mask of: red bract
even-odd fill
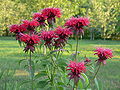
[[[34,13],[33,15],[33,19],[37,21],[38,21],[41,26],[45,26],[45,24],[46,26],[45,21],[47,17],[39,13]]]
[[[29,49],[32,53],[33,51],[34,53],[35,49],[34,45],[39,43],[40,41],[40,40],[38,35],[33,35],[35,34],[31,35],[31,36],[27,34],[23,34],[20,38],[20,40],[26,43],[26,46],[24,50],[26,53]]]
[[[67,67],[69,67],[69,69],[66,69],[71,71],[68,75],[70,76],[70,80],[71,79],[77,80],[75,82],[77,83],[79,79],[79,78],[83,78],[81,75],[82,72],[83,74],[86,70],[86,66],[85,68],[84,62],[78,62],[78,63],[74,61],[70,61],[70,65],[69,63]]]
[[[19,33],[20,32],[19,25],[15,24],[13,25],[11,25],[10,28],[10,32],[17,33]]]
[[[90,23],[88,18],[83,17],[79,17],[77,18],[74,17],[70,18],[70,19],[66,21],[65,26],[68,28],[73,29],[71,30],[75,31],[76,34],[83,33],[85,33],[83,31],[83,27],[89,25]]]
[[[106,59],[112,58],[113,57],[112,52],[112,50],[103,48],[98,47],[100,48],[98,48],[93,52],[97,52],[93,55],[98,55],[99,59],[98,60],[98,64],[102,62],[104,64],[106,64]]]
[[[71,30],[70,30],[66,28],[58,27],[57,29],[56,27],[55,34],[59,36],[55,41],[54,45],[55,47],[56,48],[61,47],[61,49],[64,45],[65,46],[66,41],[67,43],[67,39],[71,34],[72,36],[72,34]]]
[[[28,31],[29,31],[33,32],[35,28],[39,26],[39,22],[35,20],[31,21],[25,20],[23,22]]]
[[[47,18],[48,25],[49,23],[51,26],[52,22],[55,22],[55,17],[61,17],[61,10],[58,8],[46,8],[42,10],[42,15],[46,16]]]
[[[45,41],[45,45],[49,47],[50,49],[51,47],[52,44],[53,46],[53,42],[55,38],[59,38],[57,37],[59,36],[55,35],[54,31],[42,31],[41,35],[40,33],[40,38]]]

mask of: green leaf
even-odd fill
[[[41,44],[39,46],[40,50],[44,44],[44,42],[45,41],[41,40]]]
[[[97,88],[97,90],[100,90],[98,82],[99,81],[95,78],[94,80]]]
[[[85,80],[85,85],[87,86],[89,84],[89,80],[87,76],[83,73],[81,73],[81,74]]]
[[[58,60],[57,61],[58,66],[62,69],[61,70],[65,72],[66,70],[66,65],[67,67],[66,60],[62,60],[60,59]]]
[[[100,90],[104,90],[103,87],[103,82],[101,81],[99,81],[99,84]]]
[[[36,79],[42,77],[43,77],[47,75],[46,71],[41,71],[36,75],[35,76]]]
[[[47,78],[46,80],[39,81],[37,84],[38,87],[43,88],[48,84]]]
[[[64,87],[57,87],[57,90],[65,90]]]
[[[90,73],[94,73],[94,68],[92,66],[88,66],[88,70]]]
[[[24,81],[17,86],[20,87],[25,84],[31,82],[29,79],[28,81]]]
[[[83,89],[83,83],[81,79],[80,79],[78,83],[78,88]]]
[[[65,66],[67,66],[66,62],[67,61],[61,58],[57,61],[58,65],[63,66],[67,67]]]
[[[72,49],[72,44],[71,44],[67,42],[67,43],[70,47],[71,51]]]
[[[4,71],[0,71],[0,79],[1,79],[4,73]]]
[[[58,85],[66,85],[62,82],[57,82]]]
[[[50,60],[42,60],[41,65],[42,66],[44,66],[45,68],[45,66],[50,64],[51,63]]]
[[[20,65],[24,60],[28,60],[26,59],[21,59],[23,60],[19,60],[18,64]]]
[[[18,42],[21,48],[22,44],[22,43],[19,39]]]

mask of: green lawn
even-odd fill
[[[87,57],[90,57],[91,60],[95,60],[98,58],[94,55],[93,49],[94,51],[95,47],[104,47],[112,49],[113,51],[114,56],[113,59],[107,60],[107,64],[101,68],[98,76],[97,77],[99,78],[99,82],[103,83],[102,84],[101,89],[103,88],[103,90],[120,90],[120,41],[115,41],[105,40],[107,41],[99,40],[92,41],[88,40],[80,40],[79,43],[79,50],[81,53],[79,55],[79,60],[83,60],[83,58],[86,54]],[[21,47],[19,47],[19,45],[15,39],[14,37],[0,37],[0,71],[5,70],[23,70],[24,68],[18,64],[19,60],[24,59],[26,55],[26,54],[23,53],[23,48]],[[73,40],[69,40],[69,44],[70,43],[73,45],[71,50],[67,44],[66,48],[71,52],[69,53],[64,53],[65,58],[69,58],[74,51],[75,43],[75,41]],[[11,81],[21,81],[27,78],[24,76],[14,76],[17,77],[13,79],[16,79]],[[5,80],[0,81],[0,83],[4,81]],[[26,89],[22,89],[20,90],[24,90]],[[7,80],[9,80],[8,78]],[[14,90],[13,88],[12,90]]]

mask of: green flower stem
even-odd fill
[[[78,84],[77,82],[75,89],[77,90],[78,88]]]
[[[76,36],[76,49],[75,56],[75,60],[77,63],[77,59],[78,51],[78,43],[79,45],[78,40],[79,42],[78,36]]]
[[[101,63],[100,63],[98,68],[92,80],[94,80],[96,77],[100,69]],[[90,81],[89,83],[85,89],[87,89],[90,84]]]
[[[51,73],[51,77],[50,82],[51,80],[51,85],[54,86],[54,79],[55,71],[57,66],[54,60],[53,59],[52,55],[51,57],[52,64]]]
[[[55,79],[55,75],[56,69],[58,71],[59,70],[60,71],[59,67],[53,58],[54,56],[51,55],[52,66],[51,77],[51,85],[54,86],[55,84],[55,80],[54,77]],[[57,54],[56,52],[57,55],[56,60],[58,60],[60,52],[59,50]],[[60,78],[61,78],[61,77],[60,76]]]
[[[100,70],[101,63],[100,63],[98,68],[93,78],[93,81],[95,79],[97,75],[99,70]]]
[[[53,59],[51,55],[51,59],[54,67],[58,67],[56,63]]]
[[[43,54],[46,55],[47,49],[45,45],[43,47]]]
[[[60,54],[60,51],[58,51],[57,56],[56,60],[57,58],[57,61]]]
[[[32,52],[30,50],[30,56],[28,57],[30,57],[28,61],[29,70],[29,74],[31,81],[31,90],[34,90],[34,86],[33,88],[34,84],[33,86],[34,82],[33,84],[34,80],[34,73],[32,65]],[[30,37],[32,34],[30,31],[29,33]]]
[[[34,90],[33,86],[33,82],[34,74],[32,66],[32,54],[30,50],[30,59],[28,61],[29,69],[29,73],[31,81],[31,89]]]
[[[74,85],[73,88],[73,90],[77,90],[78,86],[79,85]]]
[[[55,68],[54,66],[51,72],[51,85],[54,86],[55,82],[54,84],[54,79],[55,75],[54,77],[55,73]]]

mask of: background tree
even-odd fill
[[[108,38],[115,38],[113,37],[119,38],[120,27],[119,23],[120,19],[120,4],[119,0],[2,0],[0,3],[0,35],[8,35],[8,29],[9,25],[14,24],[19,24],[24,19],[32,19],[32,14],[39,11],[44,8],[50,7],[54,7],[61,8],[63,14],[62,17],[57,19],[57,22],[56,26],[60,25],[64,25],[65,21],[71,17],[74,16],[84,16],[89,17],[91,21],[91,25],[86,29],[90,29],[85,31],[86,34],[87,35],[82,38],[90,38],[91,40],[103,38],[105,39]]]

